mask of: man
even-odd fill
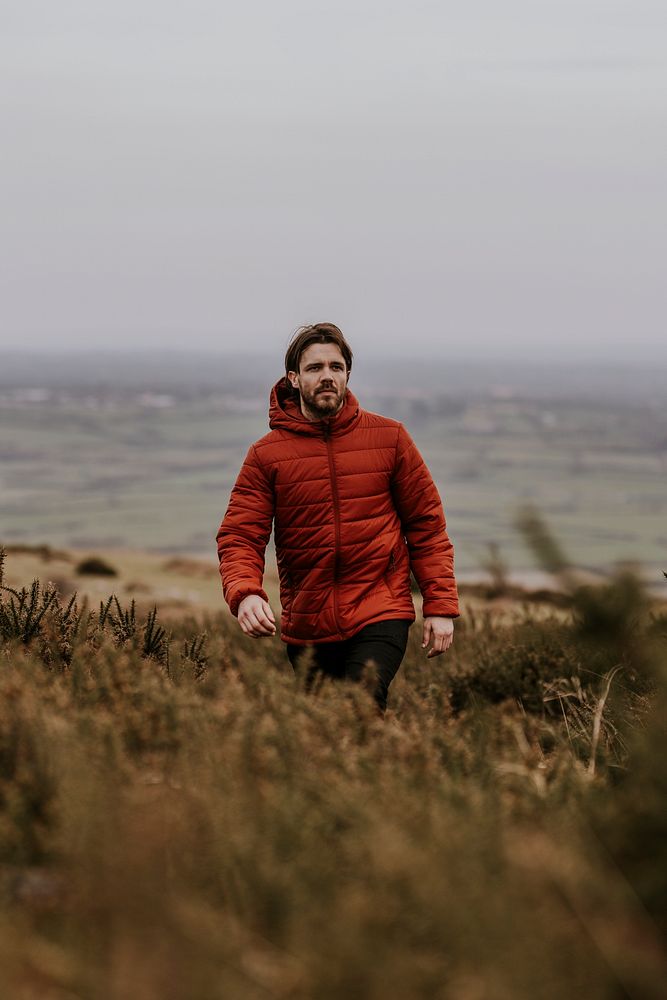
[[[338,326],[322,323],[301,328],[292,339],[285,358],[286,376],[271,389],[269,419],[270,431],[250,448],[234,487],[217,539],[224,596],[244,633],[255,638],[275,635],[275,618],[262,585],[265,551],[274,524],[282,610],[281,635],[293,667],[308,648],[312,650],[311,680],[318,673],[357,681],[370,660],[375,668],[375,698],[382,713],[386,706],[388,688],[404,656],[410,624],[416,619],[409,580],[411,568],[423,595],[423,647],[430,658],[446,651],[453,640],[453,619],[460,615],[453,569],[453,548],[447,534],[442,504],[432,479],[410,436],[399,422],[362,410],[348,386],[353,354]]]

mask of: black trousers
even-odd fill
[[[388,689],[400,666],[405,652],[411,622],[407,620],[387,620],[367,625],[348,640],[313,644],[306,646],[287,644],[287,654],[294,669],[307,651],[313,656],[306,680],[306,689],[310,690],[318,674],[338,679],[359,681],[367,664],[371,662],[375,671],[375,684],[373,695],[381,713],[386,709]]]

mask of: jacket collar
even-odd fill
[[[302,413],[297,399],[293,394],[293,390],[284,376],[273,387],[270,394],[269,411],[269,426],[273,429],[282,428],[293,432],[317,437],[336,436],[349,432],[359,422],[361,415],[359,403],[351,391],[347,389],[344,403],[340,410],[332,417],[317,421],[309,421]]]

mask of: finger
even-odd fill
[[[266,633],[260,630],[258,624],[252,615],[248,613],[238,620],[244,633],[252,637],[260,637]]]
[[[434,642],[433,647],[428,653],[428,657],[440,655],[449,649],[453,640],[453,634],[445,634],[440,636],[437,636]]]
[[[265,614],[260,620],[263,625],[267,631],[271,635],[275,634],[276,629],[275,622],[269,619]]]
[[[268,602],[263,602],[263,609],[266,615],[271,622],[275,625],[275,617],[271,607]]]
[[[428,644],[430,640],[432,631],[432,626],[430,621],[424,621],[423,634],[422,648],[425,648]]]
[[[251,618],[251,625],[256,629],[260,629],[263,634],[272,634],[275,630],[274,624],[269,620],[261,609],[257,609],[253,614]]]
[[[268,628],[271,633],[275,632],[275,619],[272,613],[267,614],[265,605],[257,611],[257,617],[261,624]],[[271,612],[270,606],[268,611]]]
[[[250,613],[249,618],[250,619],[249,623],[254,632],[259,635],[266,635],[273,634],[274,630],[274,626],[265,617],[261,611],[259,611]]]
[[[246,635],[250,636],[248,637],[259,638],[266,637],[269,633],[259,630],[255,628],[246,628],[244,630]]]
[[[434,635],[432,647],[427,654],[429,658],[440,655],[446,648],[446,642],[447,636],[443,634]]]

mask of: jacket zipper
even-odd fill
[[[323,431],[327,448],[334,513],[335,543],[333,581],[333,601],[334,617],[336,629],[340,634],[337,581],[338,582],[340,540],[340,520],[339,499],[333,457],[333,447],[331,439],[329,425],[325,424]]]

